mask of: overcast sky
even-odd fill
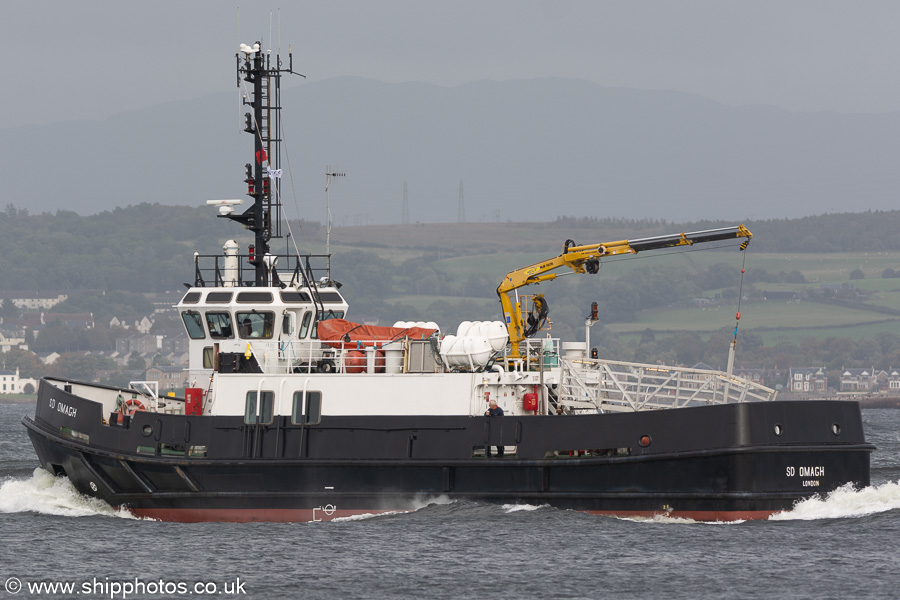
[[[239,42],[265,38],[264,47],[277,47],[280,11],[282,53],[291,43],[295,68],[314,81],[349,74],[392,82],[415,80],[448,86],[484,79],[503,80],[547,76],[581,78],[607,86],[675,90],[698,94],[730,105],[767,104],[795,111],[883,112],[900,110],[900,82],[896,65],[900,50],[900,1],[722,1],[458,0],[439,2],[408,0],[344,0],[293,2],[280,8],[275,3],[159,0],[141,2],[1,0],[0,32],[6,46],[1,127],[76,119],[94,119],[163,102],[192,98],[234,88],[233,62],[222,58],[235,52]]]

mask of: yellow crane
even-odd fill
[[[575,246],[573,240],[567,240],[560,255],[508,273],[497,288],[511,347],[511,358],[521,358],[519,343],[537,332],[546,320],[548,309],[542,294],[532,296],[532,308],[527,318],[523,317],[522,303],[511,298],[510,293],[522,287],[555,279],[561,274],[550,272],[567,265],[575,273],[587,273],[594,274],[599,271],[601,258],[625,254],[636,254],[640,252],[730,239],[745,238],[739,249],[745,250],[753,234],[743,225],[686,233],[680,233],[636,239]]]

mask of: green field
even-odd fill
[[[616,271],[616,275],[629,268],[643,266],[661,266],[703,268],[719,263],[733,265],[737,271],[744,265],[746,269],[763,269],[771,273],[800,271],[807,280],[807,284],[794,284],[806,287],[816,287],[824,283],[836,283],[849,282],[862,289],[881,290],[900,290],[900,279],[881,279],[881,273],[888,268],[900,269],[900,253],[798,254],[772,254],[748,252],[746,259],[737,251],[693,251],[673,250],[605,259],[603,268]],[[498,253],[486,255],[460,256],[436,261],[433,266],[453,276],[464,278],[473,273],[483,273],[497,276],[498,280],[506,273],[556,255],[552,253],[525,252],[519,253]],[[850,281],[850,272],[859,267],[865,273],[865,279]],[[777,288],[786,284],[766,283],[761,286]]]
[[[880,274],[887,268],[900,268],[900,253],[796,254],[750,253],[745,257],[733,250],[727,251],[660,252],[605,261],[599,276],[608,278],[612,286],[618,277],[627,277],[630,269],[665,265],[697,271],[719,263],[733,265],[737,273],[743,264],[746,269],[764,269],[771,274],[798,270],[807,279],[806,283],[767,283],[745,284],[745,294],[751,290],[804,292],[817,289],[824,284],[849,284],[873,294],[865,303],[847,307],[811,301],[761,300],[744,300],[741,305],[741,330],[757,333],[769,344],[784,336],[794,338],[810,336],[821,339],[834,336],[857,339],[871,337],[882,330],[900,334],[900,314],[889,314],[868,310],[868,306],[900,311],[900,279],[883,279]],[[463,281],[474,275],[485,276],[492,284],[482,298],[470,298],[412,295],[390,298],[388,302],[403,302],[425,311],[433,302],[443,300],[455,306],[463,302],[474,303],[489,314],[500,313],[492,283],[499,283],[506,273],[548,257],[539,253],[496,252],[489,255],[451,257],[434,261],[430,266],[450,280]],[[629,338],[648,329],[659,332],[690,331],[703,335],[734,326],[737,303],[733,300],[711,308],[677,307],[640,311],[635,322],[608,324],[609,329]],[[523,288],[524,293],[535,291],[549,292],[556,283],[550,282],[536,288]],[[857,267],[865,273],[865,279],[850,280],[849,275]],[[567,325],[579,330],[584,324],[580,320]],[[712,296],[715,290],[704,292]]]
[[[739,276],[742,266],[750,275],[744,281],[741,329],[759,334],[769,343],[785,336],[791,338],[844,336],[856,339],[871,337],[882,331],[900,332],[900,278],[882,279],[885,269],[900,270],[900,251],[884,252],[780,253],[765,252],[767,240],[761,234],[754,239],[745,254],[738,251],[735,243],[712,249],[701,246],[657,251],[605,259],[598,276],[600,285],[614,285],[639,269],[669,268],[695,274],[723,262]],[[660,230],[645,230],[618,231],[608,226],[511,223],[380,226],[335,229],[333,250],[356,249],[376,255],[398,266],[410,259],[429,259],[424,262],[438,274],[438,279],[456,294],[465,289],[468,298],[440,294],[431,290],[416,290],[429,295],[410,295],[410,272],[395,275],[393,289],[399,294],[384,301],[407,304],[424,313],[436,301],[450,304],[447,317],[428,315],[428,319],[451,320],[474,308],[493,319],[500,313],[494,289],[508,272],[557,256],[566,237],[583,244],[660,234]],[[688,308],[683,297],[671,307],[637,312],[634,322],[610,324],[608,328],[628,338],[649,328],[654,331],[691,331],[703,335],[733,327],[737,300],[721,302],[714,309]],[[832,297],[850,305],[827,304],[806,299],[796,302],[757,299],[767,292],[823,293],[820,286],[849,284],[871,294],[863,300],[830,291]],[[583,318],[570,309],[551,312],[551,319],[578,331],[583,327]],[[789,279],[785,274],[800,272],[805,283],[751,282],[753,271],[765,270],[771,278]],[[539,292],[552,296],[568,289],[561,280],[519,290],[520,294]],[[705,297],[714,298],[717,292],[736,292],[732,289],[703,291]],[[865,278],[850,280],[850,273],[860,268]],[[591,275],[574,275],[565,279],[569,282]],[[477,281],[477,289],[464,283]],[[560,304],[551,300],[551,310]]]
[[[810,302],[787,302],[762,301],[741,303],[741,327],[745,329],[799,329],[858,325],[885,320],[885,315],[875,315],[869,311],[849,309]],[[735,325],[735,308],[723,307],[705,308],[681,308],[642,311],[640,323],[625,323],[610,325],[611,330],[622,332],[642,331],[648,327],[660,331],[709,331]]]
[[[742,302],[740,326],[741,331],[758,333],[767,344],[782,337],[814,337],[820,339],[835,336],[857,339],[871,337],[882,330],[900,334],[900,317],[890,317],[864,310],[850,309],[811,302],[768,302]],[[735,307],[703,308],[683,308],[639,312],[640,321],[630,323],[618,323],[607,326],[610,330],[623,334],[639,334],[647,329],[662,332],[689,331],[704,334],[735,326]]]
[[[495,297],[494,299],[484,298],[451,297],[431,295],[402,295],[390,299],[389,302],[400,304],[407,304],[419,310],[426,311],[433,303],[440,302],[445,302],[451,305],[457,305],[465,303],[472,306],[487,310],[495,310],[499,319],[500,309],[499,300]]]

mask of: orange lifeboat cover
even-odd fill
[[[407,338],[414,339],[426,339],[435,333],[435,329],[415,327],[407,328],[366,325],[352,322],[342,319],[328,319],[318,323],[318,337],[324,343],[335,348],[340,348],[350,345],[363,347],[375,345],[379,346],[394,340]]]

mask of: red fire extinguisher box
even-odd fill
[[[185,388],[185,415],[202,415],[202,408],[203,388]]]

